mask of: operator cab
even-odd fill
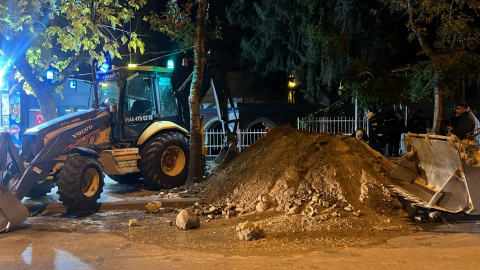
[[[115,68],[104,73],[99,73],[97,83],[99,84],[98,91],[100,105],[105,107],[116,106],[116,113],[113,120],[114,123],[113,136],[115,140],[133,141],[138,139],[144,130],[154,122],[164,120],[179,123],[177,108],[178,108],[170,78],[172,73],[170,69],[151,66],[139,66],[135,67],[127,67]]]

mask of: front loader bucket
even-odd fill
[[[19,199],[15,196],[0,182],[0,232],[7,231],[12,227],[22,224],[28,217],[29,215],[28,209],[23,205]]]
[[[472,188],[466,180],[462,163],[462,159],[459,152],[460,147],[460,143],[454,142],[451,137],[423,134],[409,134],[406,139],[406,143],[410,145],[410,150],[408,154],[404,156],[396,168],[390,175],[393,179],[399,180],[398,185],[393,186],[394,190],[401,195],[423,207],[437,209],[450,212],[455,212],[466,211],[467,213],[474,214],[473,208],[477,199],[472,200],[469,191]],[[468,171],[468,178],[472,181],[480,180],[480,178],[475,177],[480,173],[480,168],[475,168]]]
[[[232,160],[240,154],[239,150],[235,144],[230,144],[230,145],[223,148],[217,157],[212,164],[209,169],[211,171],[215,168],[220,165],[228,162]]]

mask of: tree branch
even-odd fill
[[[429,58],[433,61],[435,57],[434,53],[426,41],[422,33],[419,32],[415,23],[414,24],[413,14],[411,6],[411,0],[408,0],[407,4],[408,4],[409,21],[408,26],[415,34],[417,38],[422,49]]]

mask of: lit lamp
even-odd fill
[[[107,72],[109,68],[109,64],[105,62],[98,68],[103,72]]]
[[[296,84],[295,77],[292,75],[290,75],[289,78],[288,86],[290,89],[289,93],[288,94],[288,102],[291,103],[295,103],[295,91]]]
[[[167,64],[167,68],[170,69],[174,69],[174,61],[172,60],[168,60]]]
[[[46,73],[46,77],[48,80],[52,80],[54,75],[53,71],[51,70],[47,70]]]
[[[295,88],[296,87],[296,83],[294,79],[292,80],[290,80],[288,84],[289,88]]]

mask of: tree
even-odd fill
[[[398,12],[406,15],[406,27],[412,32],[408,38],[411,41],[416,40],[421,48],[420,55],[426,56],[426,61],[421,61],[417,66],[411,82],[416,95],[423,96],[422,91],[429,93],[433,92],[435,103],[433,132],[439,135],[442,115],[442,101],[445,94],[449,94],[460,85],[461,80],[465,79],[471,82],[476,81],[480,72],[480,56],[477,52],[480,39],[479,15],[480,5],[477,1],[441,0],[381,0],[382,3],[388,4],[393,12]],[[430,79],[424,77],[430,75]]]
[[[227,17],[231,23],[252,31],[252,35],[247,35],[241,45],[245,57],[255,63],[254,70],[266,75],[276,71],[294,72],[298,86],[307,100],[314,102],[321,102],[330,91],[337,90],[340,81],[346,77],[355,82],[359,74],[366,70],[371,72],[388,69],[389,61],[388,56],[393,54],[391,41],[393,34],[381,21],[372,10],[369,5],[368,1],[353,1],[349,0],[329,1],[301,0],[261,0],[247,1],[235,0],[232,6],[227,9]]]
[[[50,120],[57,117],[53,91],[61,93],[63,83],[84,63],[92,64],[95,59],[101,65],[105,60],[106,55],[121,58],[118,49],[121,44],[128,44],[129,49],[144,51],[144,45],[135,32],[130,32],[122,29],[123,25],[133,19],[136,11],[145,5],[147,0],[131,0],[126,2],[118,0],[61,0],[60,5],[56,6],[57,0],[1,0],[0,5],[0,41],[2,45],[2,54],[11,59],[18,72],[16,77],[20,80],[24,80],[23,88],[36,95],[45,119]],[[55,55],[49,59],[44,59],[43,54],[55,47],[64,52],[65,57],[61,58]],[[45,79],[46,70],[54,70],[57,74],[53,80]]]
[[[202,0],[198,1],[198,9],[196,19],[196,24],[192,22],[190,18],[195,5],[193,0],[189,0],[180,8],[176,0],[169,0],[167,3],[167,12],[160,14],[152,14],[145,19],[151,22],[152,28],[168,35],[174,41],[179,43],[180,47],[185,50],[194,48],[194,71],[190,91],[189,101],[190,109],[190,161],[188,178],[186,184],[188,186],[201,179],[203,174],[201,165],[202,145],[200,110],[200,95],[202,86],[202,82],[206,59],[205,56],[205,35],[218,35],[218,28],[214,31],[206,31],[207,25],[207,14],[208,0]]]

